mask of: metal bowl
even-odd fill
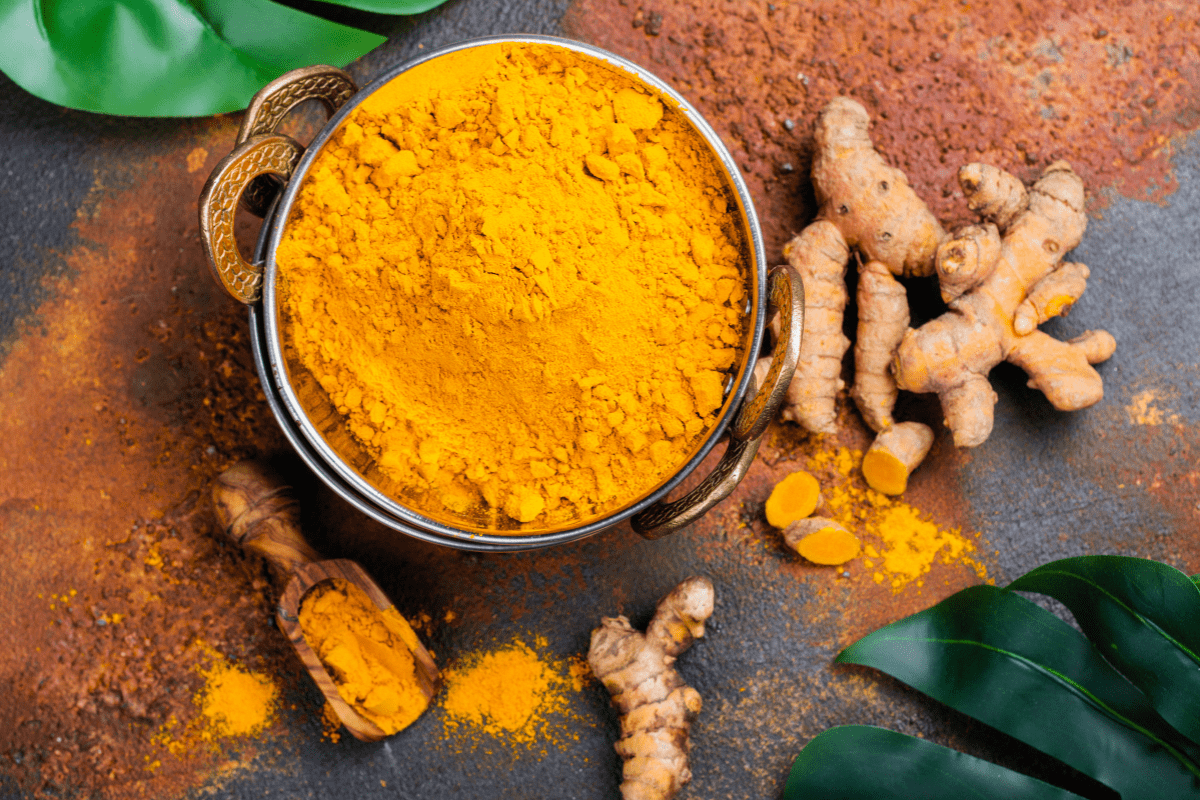
[[[215,276],[235,298],[249,306],[252,349],[268,402],[286,437],[307,465],[335,492],[364,513],[396,531],[426,541],[466,550],[489,551],[527,550],[577,540],[631,519],[637,533],[655,539],[693,522],[733,490],[746,471],[790,381],[799,352],[803,303],[800,279],[789,266],[767,271],[760,228],[746,187],[728,151],[701,115],[671,87],[637,65],[603,50],[577,42],[546,36],[506,36],[475,39],[447,47],[387,70],[360,91],[347,74],[332,67],[313,67],[288,73],[265,87],[250,104],[235,150],[216,167],[200,198],[201,235]],[[455,51],[503,42],[556,46],[604,63],[655,91],[688,121],[722,165],[736,203],[736,214],[748,252],[752,284],[746,310],[752,321],[735,378],[730,384],[720,416],[683,467],[648,493],[603,516],[573,526],[541,532],[507,534],[454,527],[410,508],[378,489],[329,444],[301,405],[285,364],[277,302],[275,252],[306,173],[321,148],[350,114],[373,92],[410,69]],[[332,116],[307,148],[273,130],[294,106],[308,99],[320,99]],[[265,218],[253,264],[240,257],[233,235],[233,217],[239,203]],[[782,323],[771,368],[760,387],[755,387],[754,364],[762,346],[769,306],[779,309]],[[683,497],[667,503],[666,496],[689,476],[727,433],[730,444],[714,471]]]

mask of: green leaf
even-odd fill
[[[445,0],[324,0],[338,5],[375,13],[393,15],[409,15],[423,13],[445,2]]]
[[[1200,799],[1200,769],[1186,754],[1196,751],[1160,718],[1142,694],[1106,663],[1080,633],[1054,615],[1014,593],[986,585],[965,589],[935,606],[870,634],[843,651],[837,661],[875,667],[944,703],[1061,760],[1119,792],[1124,800]]]
[[[1102,655],[1150,698],[1154,707],[1170,724],[1196,742],[1200,742],[1200,590],[1185,573],[1165,564],[1138,558],[1114,556],[1089,556],[1060,560],[1040,567],[1013,582],[1009,589],[1041,593],[1058,599],[1073,613],[1081,628]]]
[[[890,797],[929,800],[1083,800],[1079,795],[977,758],[916,738],[871,726],[841,726],[829,730],[810,740],[795,760],[783,793],[783,800],[877,800]]]
[[[243,109],[259,88],[290,69],[322,63],[342,66],[385,41],[382,37],[330,22],[265,0],[0,0],[0,70],[29,92],[56,104],[94,112],[138,116],[197,116]]]

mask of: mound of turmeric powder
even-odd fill
[[[400,75],[365,101],[319,153],[301,189],[277,253],[285,354],[294,376],[306,372],[338,414],[329,441],[365,456],[352,463],[383,491],[421,512],[460,527],[523,533],[585,522],[643,497],[680,469],[712,428],[747,338],[749,265],[730,190],[717,158],[679,110],[612,67],[553,44],[494,43],[448,54]],[[318,402],[300,392],[305,407]]]
[[[330,579],[313,587],[304,597],[299,612],[300,626],[306,640],[328,671],[341,697],[361,715],[390,735],[410,725],[429,705],[429,697],[421,691],[412,651],[417,645],[416,635],[403,617],[393,609],[380,610],[360,588],[341,579]]]

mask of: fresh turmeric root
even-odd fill
[[[877,432],[885,430],[893,423],[892,412],[899,392],[891,372],[891,362],[909,324],[910,318],[906,291],[881,261],[869,261],[860,268],[857,294],[858,320],[855,348],[856,373],[851,395],[869,428]]]
[[[888,495],[900,495],[906,490],[908,477],[927,455],[934,439],[933,431],[927,426],[918,422],[902,422],[894,425],[879,434],[863,457],[862,470],[864,478],[871,488]]]
[[[855,536],[834,520],[820,517],[812,517],[791,523],[784,531],[785,542],[807,560],[818,565],[841,565],[856,557],[860,550],[860,542]]]
[[[940,248],[937,265],[942,283],[958,281],[959,294],[951,300],[949,312],[915,330],[906,331],[892,367],[899,387],[912,392],[937,392],[956,446],[973,447],[984,442],[992,430],[996,396],[987,378],[991,369],[1005,359],[1021,367],[1030,375],[1029,386],[1041,390],[1058,410],[1077,410],[1098,402],[1103,396],[1102,379],[1091,365],[1108,359],[1116,347],[1114,338],[1105,331],[1090,331],[1066,343],[1035,329],[1036,323],[1065,312],[1086,287],[1087,267],[1060,263],[1063,255],[1078,245],[1086,226],[1083,182],[1064,161],[1050,165],[1028,193],[1018,179],[993,167],[966,165],[958,175],[970,207],[981,211],[1001,236],[998,250],[982,240],[992,237],[991,231],[974,225]],[[958,278],[964,262],[973,279],[965,284]],[[989,264],[987,254],[995,250],[996,256]]]
[[[852,395],[867,424],[877,432],[890,426],[897,392],[889,367],[895,350],[909,324],[905,289],[893,277],[933,275],[935,253],[947,234],[922,200],[911,189],[903,172],[887,164],[873,146],[868,133],[870,120],[867,111],[854,100],[840,96],[825,106],[816,123],[812,179],[820,207],[817,220],[785,247],[785,255],[805,280],[806,298],[804,340],[800,359],[781,418],[794,419],[811,432],[828,433],[835,431],[835,394],[841,387],[841,357],[848,345],[841,331],[846,296],[844,276],[850,249],[857,250],[867,262],[861,273],[858,299],[859,325],[856,344],[856,377]]]
[[[936,218],[910,187],[903,171],[890,166],[875,149],[869,136],[870,117],[862,105],[846,96],[831,100],[820,115],[815,128],[815,151],[812,176],[820,211],[817,217],[832,221],[842,234],[848,246],[861,252],[865,259],[882,262],[894,275],[906,277],[932,275],[936,248],[947,236]]]
[[[765,513],[768,524],[779,529],[784,529],[794,521],[808,517],[815,511],[820,501],[820,487],[818,481],[809,472],[798,471],[790,474],[777,483],[765,504]]]
[[[844,281],[850,252],[838,228],[828,220],[816,220],[784,247],[784,256],[801,276],[805,292],[805,309],[801,348],[794,376],[781,407],[780,419],[795,421],[807,430],[816,433],[836,433],[836,394],[844,385],[841,378],[842,358],[851,343],[842,330],[844,310],[849,298]]]
[[[592,632],[588,660],[594,674],[606,686],[621,717],[621,737],[614,748],[624,760],[621,794],[624,800],[669,800],[692,778],[688,763],[688,731],[702,704],[699,692],[684,683],[673,665],[677,657],[704,634],[704,624],[714,609],[714,588],[709,578],[697,576],[686,579],[660,601],[645,634],[634,630],[626,617],[602,618],[601,625]]]

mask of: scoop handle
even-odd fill
[[[260,463],[248,461],[234,465],[216,478],[213,484],[213,503],[218,523],[229,538],[246,549],[264,557],[285,575],[295,572],[298,568],[321,559],[320,555],[306,542],[299,529],[299,505],[290,488],[277,475]]]

